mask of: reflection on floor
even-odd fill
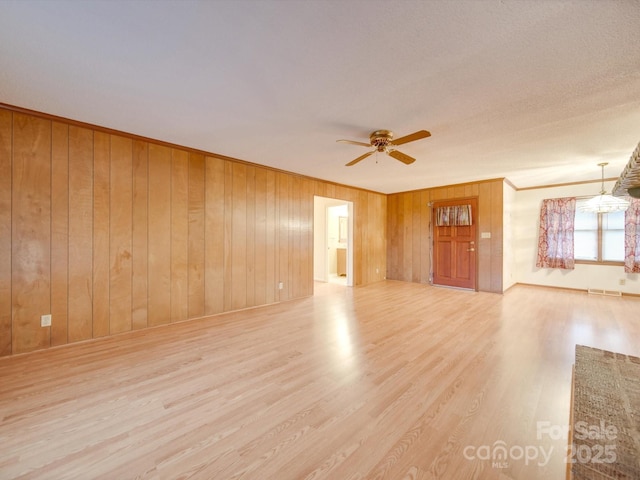
[[[352,290],[346,288],[346,282],[342,283],[327,282],[315,281],[314,284],[314,296],[335,295]]]

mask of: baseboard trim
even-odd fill
[[[615,297],[633,297],[640,298],[640,294],[623,292],[606,290],[598,289],[583,289],[567,287],[552,286],[546,285],[542,285],[522,282],[518,282],[513,285],[519,285],[526,286],[542,288],[558,290],[564,290],[574,292],[579,292],[586,293],[597,294]],[[605,292],[607,293],[600,293]]]

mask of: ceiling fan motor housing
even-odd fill
[[[393,138],[393,132],[388,130],[378,130],[371,133],[370,137],[371,145],[375,147],[378,152],[384,152],[390,143]]]

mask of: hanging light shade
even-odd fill
[[[608,163],[598,163],[602,170],[602,184],[600,194],[591,198],[580,206],[579,209],[584,212],[601,213],[606,213],[624,211],[628,208],[629,202],[624,199],[607,194],[604,185],[604,168]]]

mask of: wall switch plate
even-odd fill
[[[41,327],[47,327],[51,326],[52,317],[51,314],[46,314],[48,315],[42,315],[41,318]]]
[[[279,282],[278,287],[279,290],[281,290],[285,287],[284,286],[283,282]]]
[[[481,238],[483,239],[487,239],[491,238],[491,232],[481,232]]]

